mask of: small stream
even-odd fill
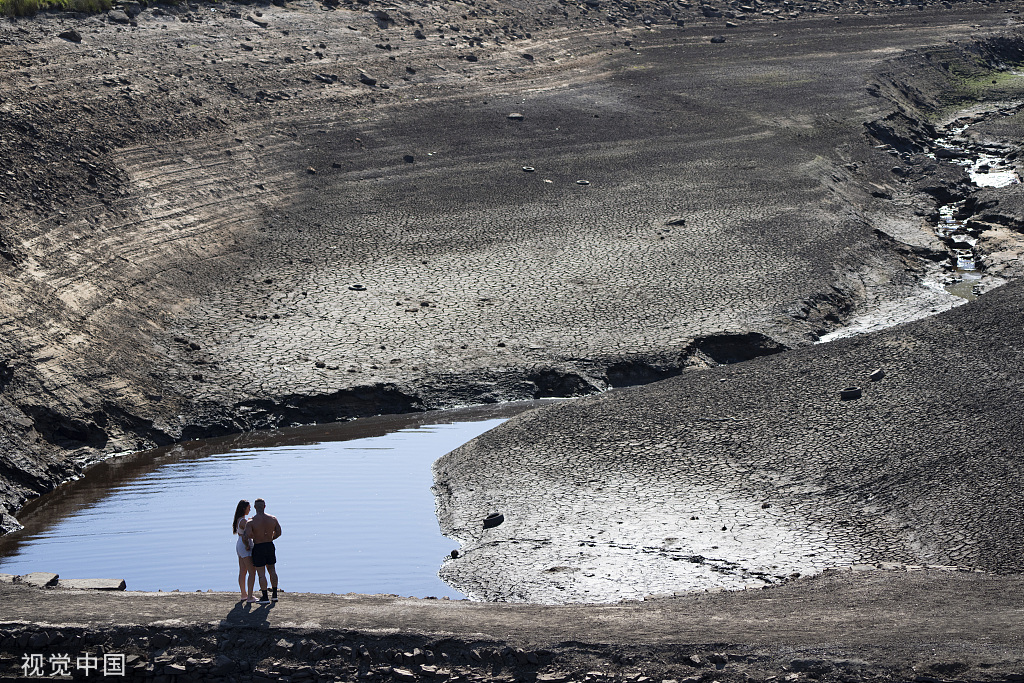
[[[976,249],[981,233],[966,224],[967,213],[962,201],[939,207],[939,218],[934,231],[949,251],[952,272],[946,282],[946,292],[968,300],[976,299],[982,290],[982,260]],[[971,179],[977,187],[1002,187],[1019,183],[1020,179],[1011,162],[1003,157],[1004,149],[979,147],[969,142],[961,136],[971,125],[978,122],[980,116],[976,114],[956,120],[947,127],[947,134],[937,139],[935,151],[928,156],[947,159],[966,168]],[[1024,103],[1011,103],[992,113],[1000,115],[1011,115],[1024,107]]]

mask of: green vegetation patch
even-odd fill
[[[996,67],[980,56],[969,57],[964,55],[958,58],[943,62],[942,66],[947,75],[949,87],[938,99],[947,107],[960,107],[967,103],[1005,99],[1018,99],[1024,96],[1024,63],[1001,64]]]

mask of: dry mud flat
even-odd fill
[[[104,454],[253,428],[509,399],[575,395],[672,376],[687,367],[729,362],[810,343],[856,313],[921,293],[936,311],[955,301],[921,286],[922,272],[946,252],[925,224],[936,203],[916,182],[959,193],[964,179],[921,162],[906,179],[892,174],[892,150],[875,149],[863,126],[903,108],[916,68],[900,67],[886,83],[875,82],[887,58],[961,40],[959,61],[974,59],[977,41],[1013,32],[1016,3],[797,8],[768,3],[758,12],[678,6],[646,28],[634,5],[439,4],[324,8],[309,2],[280,6],[153,6],[132,18],[52,16],[0,23],[3,233],[0,392],[4,526],[28,497],[49,489]],[[1018,245],[1011,229],[1002,251],[1011,256]],[[73,28],[82,42],[57,37]]]

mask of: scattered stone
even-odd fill
[[[504,519],[503,513],[493,512],[488,514],[483,521],[483,528],[493,528],[503,523]]]
[[[41,572],[33,572],[19,577],[18,582],[39,588],[57,586],[59,575],[55,573]]]
[[[372,87],[378,83],[377,79],[370,76],[364,72],[361,71],[359,75],[359,81],[364,84]]]
[[[306,168],[307,173],[311,174],[315,174],[317,173],[317,169],[311,166]]]
[[[82,37],[75,29],[71,29],[58,34],[58,37],[71,42],[78,43],[82,43]]]
[[[465,61],[470,62],[478,62],[479,60],[478,56],[474,54],[471,53],[464,56]]]
[[[414,32],[414,37],[417,39],[422,39],[420,40],[426,39],[426,36],[422,30],[418,29],[417,28]]]
[[[524,115],[522,113],[514,112],[507,115],[508,120],[515,120],[519,121],[524,119]]]
[[[527,166],[523,166],[522,169],[524,172],[531,173],[535,171],[534,167]]]
[[[846,401],[858,399],[862,397],[862,389],[859,387],[846,387],[840,391],[840,396],[841,400]]]
[[[414,673],[408,669],[398,668],[392,668],[392,675],[397,680],[411,682],[416,681],[416,677]]]
[[[880,368],[872,372],[869,377],[872,382],[877,382],[883,379],[886,375],[884,369]]]
[[[111,10],[107,12],[107,21],[121,24],[128,24],[131,20],[129,16],[122,10]]]
[[[590,181],[586,180],[577,180],[575,184],[583,186],[590,185]]]
[[[533,55],[529,53],[523,53],[521,56],[525,59],[529,61],[534,61],[534,58],[535,59]]]
[[[91,590],[99,590],[122,591],[126,589],[126,582],[122,579],[64,579],[58,581],[57,586],[61,588]]]
[[[710,42],[713,43],[717,44],[724,43],[726,42],[726,38],[724,36],[720,35],[716,35],[710,39]]]
[[[405,163],[414,163],[415,159],[416,158],[412,155],[406,154],[408,155],[404,155],[403,159]]]

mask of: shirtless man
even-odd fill
[[[267,603],[278,600],[277,592],[278,588],[278,576],[275,569],[276,561],[275,547],[273,541],[282,535],[281,527],[276,517],[264,513],[266,502],[261,498],[257,498],[254,502],[256,513],[252,519],[247,522],[244,532],[245,539],[252,539],[252,561],[257,571],[262,592],[261,603]],[[272,597],[268,598],[266,571],[269,570],[272,592]]]

